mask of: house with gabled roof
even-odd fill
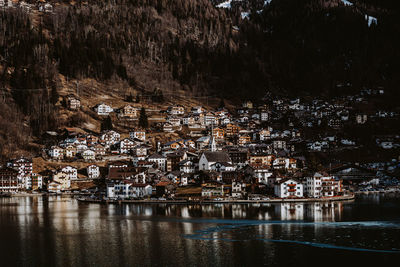
[[[223,164],[227,163],[232,164],[232,160],[230,158],[228,153],[221,151],[206,151],[201,154],[199,162],[199,170],[209,170],[211,169],[211,165],[217,163],[217,162]]]
[[[114,111],[112,107],[106,104],[102,103],[97,105],[94,107],[95,112],[99,115],[102,116],[107,116],[112,112]]]
[[[166,171],[166,167],[167,159],[166,157],[157,153],[155,153],[153,154],[147,158],[148,161],[153,162],[157,164],[157,168],[163,171]]]

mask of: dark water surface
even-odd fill
[[[232,204],[210,205],[106,205],[79,203],[74,199],[58,197],[17,197],[0,199],[0,266],[261,266],[350,266],[400,266],[400,199],[375,195],[362,197],[352,202],[292,204]]]

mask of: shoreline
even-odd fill
[[[105,204],[253,204],[276,203],[292,203],[315,202],[324,202],[345,201],[354,200],[356,195],[350,195],[348,196],[343,196],[326,198],[322,198],[292,199],[281,199],[259,200],[222,200],[218,201],[208,200],[102,200],[86,198],[77,198],[78,202],[90,203]]]

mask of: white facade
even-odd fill
[[[107,197],[110,198],[118,198],[122,199],[131,198],[141,198],[149,196],[152,194],[152,187],[151,185],[143,184],[135,184],[130,182],[124,181],[118,182],[120,183],[107,184]]]
[[[239,198],[243,197],[243,193],[244,193],[246,188],[246,184],[244,183],[233,181],[232,184],[231,196],[235,198]]]
[[[124,154],[128,154],[131,150],[132,151],[135,145],[135,142],[127,138],[126,138],[120,142],[120,153]]]
[[[88,149],[82,152],[82,157],[87,161],[91,160],[95,160],[95,158],[96,154],[95,151]]]
[[[273,144],[274,149],[286,149],[286,141],[282,140],[275,140],[274,139]]]
[[[67,166],[61,169],[61,171],[67,175],[68,175],[70,180],[76,180],[78,179],[77,170],[77,169],[71,166]]]
[[[167,158],[163,156],[156,154],[154,154],[147,159],[150,162],[155,162],[157,165],[159,170],[164,171],[166,171]]]
[[[56,182],[52,182],[48,184],[48,192],[55,193],[61,193],[62,187],[62,185],[60,183]]]
[[[200,106],[195,106],[197,107],[192,107],[191,112],[194,114],[200,114],[206,111],[205,110],[204,108]]]
[[[100,168],[96,165],[91,165],[87,167],[87,173],[89,178],[92,179],[96,179],[100,177]]]
[[[316,198],[321,197],[322,186],[321,175],[314,175],[314,177],[308,177],[306,178],[305,187],[305,194],[309,197],[314,197]]]
[[[110,114],[109,113],[113,112],[113,108],[110,106],[103,103],[95,107],[95,111],[96,111],[98,115],[106,116]]]
[[[112,130],[106,132],[101,135],[101,141],[107,146],[113,145],[119,142],[120,140],[120,134]]]
[[[260,114],[261,121],[268,121],[269,119],[269,113],[265,111],[262,111]]]
[[[146,139],[146,132],[144,131],[134,131],[129,133],[131,139],[136,139],[134,138],[141,140],[141,141],[145,141]]]
[[[24,184],[26,189],[42,189],[43,185],[43,177],[40,175],[36,173],[32,173],[24,178]]]
[[[317,198],[322,197],[330,197],[338,195],[342,192],[342,185],[340,180],[332,176],[326,175],[325,176],[319,173],[315,173],[313,177],[307,177],[304,190],[308,197],[313,197]]]
[[[207,171],[211,169],[211,165],[212,165],[218,162],[221,163],[227,163],[232,164],[232,163],[227,154],[223,152],[206,152],[201,155],[199,162],[199,170],[205,170]],[[215,153],[214,155],[212,154]],[[216,155],[218,156],[213,156]]]
[[[294,197],[303,197],[303,184],[300,182],[294,179],[286,179],[277,183],[274,187],[274,191],[275,195],[281,198]]]
[[[17,171],[18,171],[18,176],[17,176],[19,184],[22,187],[26,187],[26,183],[27,179],[29,179],[32,172],[33,167],[32,160],[31,160],[24,158],[20,158],[8,164],[9,167],[11,167]]]
[[[215,115],[209,112],[210,113],[207,113],[204,117],[204,124],[207,126],[216,125],[218,124],[218,120],[216,119]]]
[[[194,173],[195,171],[195,165],[192,161],[186,160],[180,163],[180,171],[184,173]]]
[[[269,179],[267,179],[273,175],[273,174],[269,169],[265,168],[256,168],[255,170],[254,168],[254,173],[257,179],[258,183],[262,184],[269,185]]]
[[[221,163],[217,162],[210,165],[210,170],[214,171],[223,172],[235,171],[235,166],[231,165],[233,164],[225,163]]]
[[[49,151],[49,156],[54,159],[62,159],[64,155],[63,152],[65,151],[61,148],[56,146],[53,146]]]

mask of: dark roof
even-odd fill
[[[302,183],[297,179],[295,178],[285,178],[281,180],[276,182],[276,184],[281,184],[290,180],[292,180],[300,184]]]
[[[157,153],[155,153],[153,154],[147,158],[150,159],[154,159],[165,158],[163,159],[167,158]]]
[[[223,152],[217,152],[207,151],[203,153],[208,161],[211,162],[218,162],[220,163],[231,162],[231,160],[228,154],[229,153]]]
[[[115,179],[125,179],[135,175],[138,173],[136,169],[137,168],[133,168],[127,167],[129,168],[112,168],[109,170],[108,179],[112,180]]]

